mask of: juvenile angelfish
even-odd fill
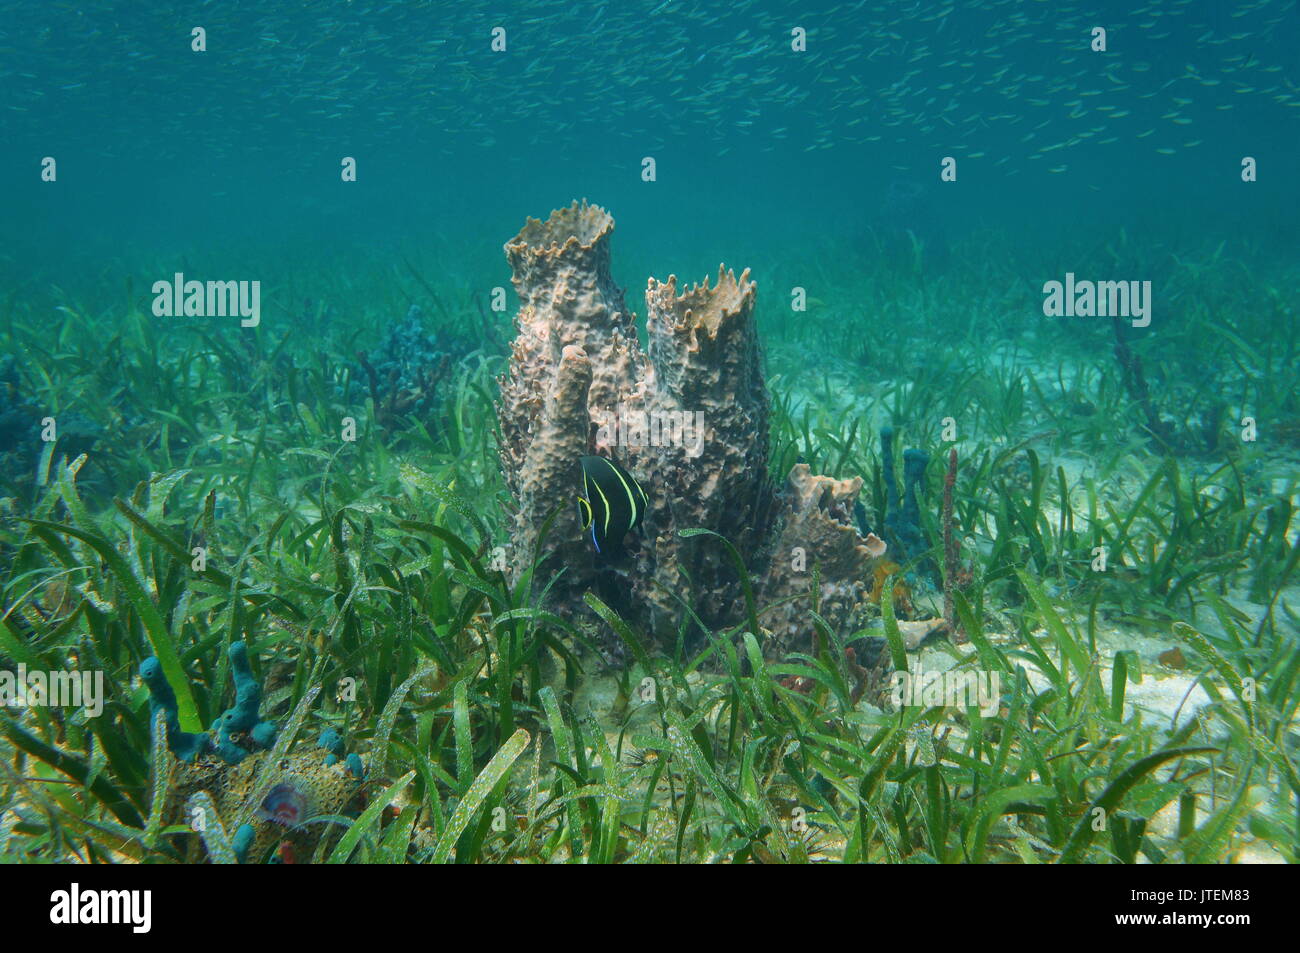
[[[648,504],[648,497],[638,482],[619,464],[601,456],[582,456],[580,460],[582,473],[583,493],[577,499],[579,519],[583,528],[588,534],[598,554],[608,557],[620,555],[623,550],[623,540],[627,533],[641,524]]]

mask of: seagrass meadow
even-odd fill
[[[1102,864],[1293,863],[1300,859],[1300,239],[1295,182],[1275,173],[1296,140],[1297,76],[1278,36],[1294,4],[1038,12],[992,1],[919,17],[909,5],[668,4],[464,5],[432,22],[425,5],[357,1],[335,11],[266,12],[238,2],[202,14],[211,48],[143,14],[45,12],[0,19],[6,139],[31,156],[0,161],[7,207],[0,244],[0,862],[7,864],[877,863]],[[1093,18],[1112,29],[1098,51]]]

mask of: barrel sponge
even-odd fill
[[[869,540],[862,537],[853,522],[853,512],[862,484],[862,479],[840,480],[813,474],[807,464],[796,464],[788,476],[779,523],[775,529],[772,556],[759,588],[775,607],[765,618],[777,654],[800,646],[805,640],[812,606],[809,576],[815,567],[819,575],[817,611],[823,618],[843,628],[855,628],[863,621],[870,588],[870,565],[874,558]]]
[[[754,315],[758,287],[747,270],[738,275],[720,265],[716,278],[681,288],[675,276],[646,283],[646,346],[638,339],[637,320],[610,274],[613,216],[584,200],[553,212],[545,221],[531,218],[504,248],[520,303],[511,353],[497,405],[502,470],[516,502],[508,566],[517,577],[540,556],[549,579],[564,569],[548,593],[554,609],[569,618],[594,622],[584,598],[592,590],[644,630],[670,640],[692,614],[711,628],[733,624],[743,618],[743,582],[725,546],[707,534],[682,537],[681,530],[702,528],[724,536],[742,554],[761,601],[790,600],[773,615],[767,646],[780,653],[808,643],[813,567],[819,571],[819,609],[832,625],[850,624],[865,599],[872,556],[850,518],[861,481],[832,481],[798,468],[784,482],[768,473],[770,406]],[[567,517],[578,489],[578,457],[588,454],[614,456],[640,481],[650,500],[640,537],[629,537],[627,557],[600,564],[577,521]],[[622,663],[623,644],[596,625],[607,662]],[[558,506],[563,508],[543,539],[542,528]],[[806,554],[806,567],[788,555],[797,546]],[[629,439],[639,431],[662,439]]]

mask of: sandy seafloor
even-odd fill
[[[1134,651],[1141,659],[1140,682],[1131,672],[1125,695],[1125,719],[1139,713],[1144,724],[1163,726],[1168,732],[1196,717],[1212,701],[1199,680],[1216,677],[1208,669],[1174,668],[1161,662],[1159,656],[1179,644],[1175,638],[1150,635],[1139,626],[1109,620],[1103,610],[1097,620],[1098,676],[1105,687],[1110,685],[1114,655],[1121,651]],[[621,698],[617,673],[588,671],[581,683],[574,710],[591,712],[604,727],[612,750],[617,750],[620,731],[615,715]],[[938,644],[933,638],[909,652],[910,668],[933,672],[947,671],[975,652],[971,645]],[[1150,474],[1141,468],[1158,464],[1158,457],[1128,457],[1123,470],[1098,483],[1113,500],[1122,501],[1137,493]],[[1062,466],[1072,487],[1082,478],[1098,475],[1096,462],[1084,454],[1067,450],[1054,454],[1044,441],[1034,446],[1049,473]],[[1267,843],[1241,831],[1227,860],[1233,863],[1283,864],[1287,861]],[[1293,486],[1300,469],[1300,454],[1288,453],[1269,458],[1261,482],[1277,494]],[[1176,799],[1149,819],[1147,831],[1161,838],[1174,836],[1177,827],[1178,805]],[[1242,587],[1230,588],[1224,601],[1250,618],[1246,629],[1257,627],[1267,608],[1248,601]],[[932,590],[913,592],[918,618],[941,613],[941,594]],[[857,410],[852,386],[839,370],[830,369],[831,381],[839,379],[846,402],[835,411],[849,415]],[[985,634],[994,644],[1010,648],[1020,643],[1017,637],[986,619]],[[1211,637],[1224,635],[1220,623],[1207,609],[1198,613],[1194,626]],[[1033,688],[1049,686],[1048,677],[1030,660],[1017,656]],[[816,859],[835,859],[842,844],[825,831]],[[872,721],[886,719],[890,715],[863,698],[857,710]],[[1268,790],[1258,786],[1248,794],[1255,811],[1268,810]],[[1278,601],[1278,616],[1283,602],[1300,607],[1300,583],[1289,586]],[[1188,459],[1179,464],[1207,474],[1218,466],[1220,461]],[[625,759],[631,733],[653,726],[632,714],[624,739]],[[1067,606],[1057,603],[1066,626],[1083,631],[1087,618],[1070,617]],[[826,411],[818,398],[792,389],[794,407],[807,403]],[[1060,657],[1042,628],[1033,633],[1056,663]],[[1019,368],[1046,376],[1057,372],[1022,361]],[[1224,727],[1211,717],[1205,726],[1211,737]],[[1220,784],[1214,808],[1230,793]],[[1058,512],[1046,501],[1043,509],[1050,520]],[[994,444],[1014,444],[1015,438],[996,437]],[[883,635],[878,618],[868,634]],[[938,508],[939,500],[924,500],[922,505]],[[1201,802],[1200,813],[1209,812],[1211,805]],[[1230,697],[1231,691],[1219,682],[1220,691]],[[1140,852],[1138,863],[1151,863]],[[711,677],[694,674],[692,680]],[[873,432],[882,421],[874,421]]]

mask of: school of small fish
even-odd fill
[[[686,136],[727,152],[875,150],[902,170],[937,153],[1006,167],[1008,173],[1034,166],[1064,173],[1079,148],[1108,147],[1170,155],[1195,148],[1221,134],[1213,117],[1241,109],[1267,125],[1293,131],[1300,116],[1296,0],[1154,0],[1104,13],[1087,4],[1025,0],[775,3],[770,0],[528,0],[524,2],[357,0],[303,4],[256,4],[239,0],[126,5],[59,1],[17,16],[0,16],[0,128],[10,142],[97,145],[100,155],[115,156],[139,149],[162,160],[198,148],[218,157],[282,151],[285,143],[335,159],[339,142],[376,144],[398,138],[425,142],[430,155],[452,154],[467,146],[522,151],[593,139],[651,155]],[[191,28],[206,30],[206,52],[191,51]],[[1093,27],[1107,30],[1107,51],[1091,50]],[[792,50],[794,29],[806,31],[806,52]],[[505,50],[493,52],[493,29],[505,29]]]

